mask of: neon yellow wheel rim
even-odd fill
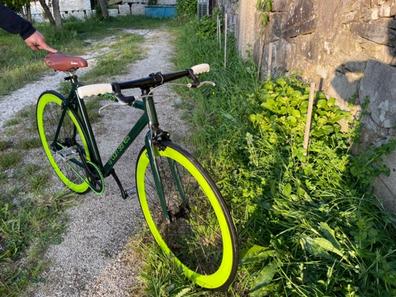
[[[196,180],[204,193],[209,200],[217,218],[219,224],[222,237],[223,249],[222,259],[218,270],[211,274],[206,275],[195,272],[182,263],[172,252],[162,237],[150,212],[145,190],[145,173],[149,163],[149,159],[146,152],[142,153],[138,161],[136,175],[138,195],[143,213],[150,230],[158,244],[165,253],[165,254],[174,256],[175,262],[182,268],[185,275],[201,287],[212,289],[221,287],[229,278],[232,272],[234,255],[233,245],[230,230],[223,210],[215,194],[207,181],[193,163],[181,153],[168,146],[165,150],[159,152],[161,157],[167,157],[181,164]]]
[[[50,93],[44,93],[40,98],[37,107],[37,123],[39,134],[42,144],[43,148],[48,159],[51,165],[58,176],[63,183],[69,188],[73,191],[77,193],[82,193],[86,191],[89,187],[87,182],[83,182],[79,184],[75,183],[70,180],[65,176],[55,160],[46,137],[44,125],[44,117],[43,117],[45,109],[48,104],[55,103],[61,107],[62,103],[62,99],[54,94]],[[67,114],[70,118],[75,126],[83,144],[87,159],[90,160],[89,152],[87,142],[84,135],[82,130],[78,122],[73,113],[69,110]]]

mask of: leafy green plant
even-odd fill
[[[197,0],[178,0],[176,4],[176,8],[178,16],[192,16],[196,15],[197,9]]]
[[[207,16],[209,17],[202,17],[197,24],[196,31],[196,35],[198,38],[205,39],[212,38],[215,36],[217,27],[215,18],[211,16]]]
[[[196,21],[183,26],[177,42],[178,53],[176,61],[178,69],[202,62],[211,63],[211,71],[206,78],[216,82],[217,88],[200,92],[180,93],[185,95],[186,112],[193,129],[191,141],[200,159],[216,179],[222,193],[229,203],[240,237],[242,258],[237,280],[224,296],[333,296],[396,296],[396,231],[390,216],[384,212],[371,191],[371,185],[374,177],[385,170],[381,165],[381,156],[395,148],[392,143],[383,147],[371,149],[357,156],[350,155],[356,124],[348,113],[336,106],[334,99],[318,94],[314,112],[309,155],[303,156],[303,138],[309,90],[305,83],[295,77],[283,78],[262,83],[258,82],[254,65],[240,60],[236,51],[229,52],[229,69],[222,68],[222,55],[214,38],[203,38],[196,34],[200,27]],[[189,288],[189,295],[213,296],[179,277],[173,265],[165,262],[159,274],[154,265],[148,265],[144,274],[149,295],[156,295],[153,286],[167,290],[167,296],[174,296]],[[341,126],[341,122],[349,124],[349,130]],[[159,252],[152,248],[151,258]],[[174,293],[171,288],[179,288]]]

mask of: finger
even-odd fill
[[[57,50],[49,46],[45,43],[42,44],[41,45],[40,43],[39,48],[46,51],[50,53],[56,53],[57,51]]]
[[[28,45],[33,51],[37,51],[38,49],[38,47],[34,44],[28,44]]]

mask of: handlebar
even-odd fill
[[[188,77],[192,79],[192,83],[188,86],[193,88],[199,86],[199,82],[197,75],[211,71],[209,64],[200,64],[194,66],[189,69],[181,71],[166,74],[162,74],[161,72],[150,74],[148,77],[130,81],[122,82],[114,82],[110,84],[96,84],[79,87],[77,90],[78,96],[81,98],[109,93],[115,94],[118,99],[124,103],[129,104],[131,103],[136,99],[132,96],[123,96],[120,90],[136,88],[140,88],[144,92],[149,93],[150,89],[161,85],[167,82],[175,80],[184,77]]]

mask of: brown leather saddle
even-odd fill
[[[51,53],[46,56],[44,60],[47,66],[48,66],[56,71],[58,71],[69,72],[74,71],[80,68],[83,68],[88,66],[88,62],[84,59],[80,57],[73,56],[69,56],[61,53]]]

